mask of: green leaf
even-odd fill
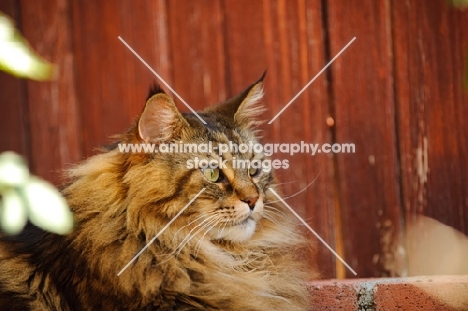
[[[450,0],[450,1],[452,5],[460,8],[464,8],[468,7],[468,0]]]
[[[26,183],[29,179],[29,172],[25,162],[22,157],[12,152],[5,152],[0,155],[0,185],[7,185],[11,186],[20,185]]]
[[[42,180],[35,177],[31,177],[30,181],[26,186],[24,190],[29,206],[29,218],[33,224],[49,231],[59,234],[68,234],[73,228],[73,215],[69,209],[66,201],[56,189],[50,184]]]
[[[30,48],[27,42],[15,28],[12,20],[0,12],[0,69],[8,72],[15,76],[33,79],[36,80],[50,80],[53,76],[54,70],[53,66],[38,55]]]
[[[27,221],[27,215],[26,208],[23,201],[15,189],[12,188],[2,191],[2,203],[3,203],[0,207],[0,226],[5,233],[12,235],[17,234],[21,232]]]

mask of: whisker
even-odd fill
[[[217,221],[217,219],[215,219],[216,215],[212,215],[204,220],[202,223],[198,224],[193,228],[191,230],[188,235],[184,238],[172,252],[168,254],[166,259],[158,263],[158,265],[160,265],[166,262],[172,258],[174,256],[178,256],[185,245],[195,236],[202,230],[207,226]],[[197,229],[198,227],[198,230],[193,234],[192,235],[193,230]],[[205,221],[209,220],[207,223],[203,224]]]
[[[215,214],[204,219],[203,221],[192,228],[187,235],[178,245],[171,254],[172,255],[174,255],[179,247],[184,244],[185,245],[184,243],[191,238],[192,234],[192,232],[201,226],[203,226],[204,223],[208,221],[209,222],[214,218],[217,216]]]
[[[182,243],[178,246],[179,250],[177,251],[176,256],[178,256],[182,250],[184,246],[188,244],[194,237],[204,229],[211,225],[212,224],[218,222],[216,221],[220,221],[218,219],[214,219],[212,218],[211,220],[202,226],[192,235],[190,236],[189,234],[188,238],[183,245],[181,245]]]
[[[231,221],[234,218],[232,217],[234,216],[230,215],[227,221],[224,222],[224,225],[221,230],[219,234],[221,237],[222,235],[222,234],[227,226]]]
[[[203,226],[204,223],[209,222],[217,216],[215,215],[211,215],[203,220],[203,221],[192,228],[182,242],[183,243],[187,238],[191,236],[192,232],[198,228],[198,227]],[[180,246],[180,243],[179,244]]]
[[[275,211],[270,211],[266,210],[265,209],[264,214],[269,215],[273,217],[278,217],[282,219],[284,221],[290,223],[292,223],[291,219],[286,217],[284,214],[282,215]],[[278,218],[277,220],[279,221]]]
[[[275,211],[280,214],[284,216],[285,218],[287,214],[285,213],[277,207],[265,204],[264,206],[265,210],[271,211]]]
[[[279,221],[274,217],[276,216],[269,213],[265,212],[267,213],[264,213],[263,217],[278,225],[280,225]]]
[[[181,228],[175,233],[172,241],[174,241],[175,238],[180,231],[189,226],[193,223],[204,217],[209,216],[215,214],[216,211],[210,211],[212,212],[205,213],[198,216],[192,221],[186,225],[185,225]]]
[[[283,226],[275,219],[269,215],[264,215],[264,218],[275,224],[280,227],[281,227],[286,231],[291,234],[294,234],[294,232],[288,229]]]
[[[201,238],[197,243],[195,247],[195,258],[199,257],[198,256],[199,251],[201,248],[201,244],[205,237],[207,233],[213,229],[219,222],[219,221],[211,225],[205,232]]]
[[[289,196],[284,197],[283,200],[286,200],[294,197],[308,189],[310,185],[311,186],[317,180],[320,175],[321,171],[319,171],[316,177],[308,184],[304,188],[293,194]],[[280,200],[276,200],[274,201],[270,201],[267,203],[273,203],[280,202]]]
[[[275,183],[271,183],[270,186],[277,186],[289,184],[298,182],[296,181],[288,181],[290,182]]]
[[[264,213],[268,213],[271,215],[276,215],[274,216],[281,218],[283,222],[284,221],[288,223],[293,223],[293,221],[287,214],[280,210],[272,207],[264,209]]]

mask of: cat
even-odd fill
[[[117,144],[161,144],[180,141],[197,144],[211,142],[215,145],[230,142],[238,143],[259,142],[258,119],[262,113],[263,77],[235,97],[197,113],[206,123],[205,125],[194,113],[180,113],[172,99],[156,83],[151,89],[143,112],[124,134],[117,136],[116,143],[69,170],[67,174],[67,185],[61,190],[75,216],[75,227],[72,233],[61,237],[30,225],[18,236],[1,236],[0,242],[0,310],[280,310],[307,310],[310,302],[307,282],[318,276],[307,255],[313,248],[290,212],[280,204],[268,189],[273,188],[274,172],[252,168],[235,168],[231,165],[233,158],[264,160],[264,155],[251,151],[244,153],[234,150],[221,154],[226,164],[223,168],[187,168],[187,161],[195,158],[210,159],[219,157],[217,152],[165,153],[121,152]],[[147,248],[126,269],[122,270],[147,243]],[[204,187],[203,191],[177,218],[173,219]],[[159,233],[157,239],[148,244]]]

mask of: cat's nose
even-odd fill
[[[248,204],[248,205],[251,211],[252,210],[255,208],[255,205],[259,197],[258,196],[254,196],[252,197],[247,197],[243,199],[240,200],[242,201]]]

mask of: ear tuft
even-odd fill
[[[164,90],[162,89],[160,85],[155,82],[153,82],[153,83],[149,90],[148,95],[146,100],[148,101],[149,99],[155,95],[160,94],[160,93],[165,94]]]
[[[151,142],[156,143],[168,142],[177,137],[180,133],[180,129],[187,123],[176,107],[172,99],[164,93],[158,93],[147,100],[144,110],[139,119],[138,126],[139,135],[142,140],[147,143]]]
[[[266,74],[266,70],[260,79],[242,92],[222,103],[212,107],[205,109],[205,112],[221,115],[225,118],[232,120],[238,127],[253,128],[264,122],[257,120],[257,117],[261,115],[265,110],[261,103],[263,96],[263,80]]]
[[[242,125],[249,127],[255,127],[261,122],[256,119],[265,112],[265,107],[261,103],[264,95],[263,88],[263,82],[259,81],[254,85],[252,86],[247,95],[241,103],[238,108],[234,116],[234,120],[237,124]]]

